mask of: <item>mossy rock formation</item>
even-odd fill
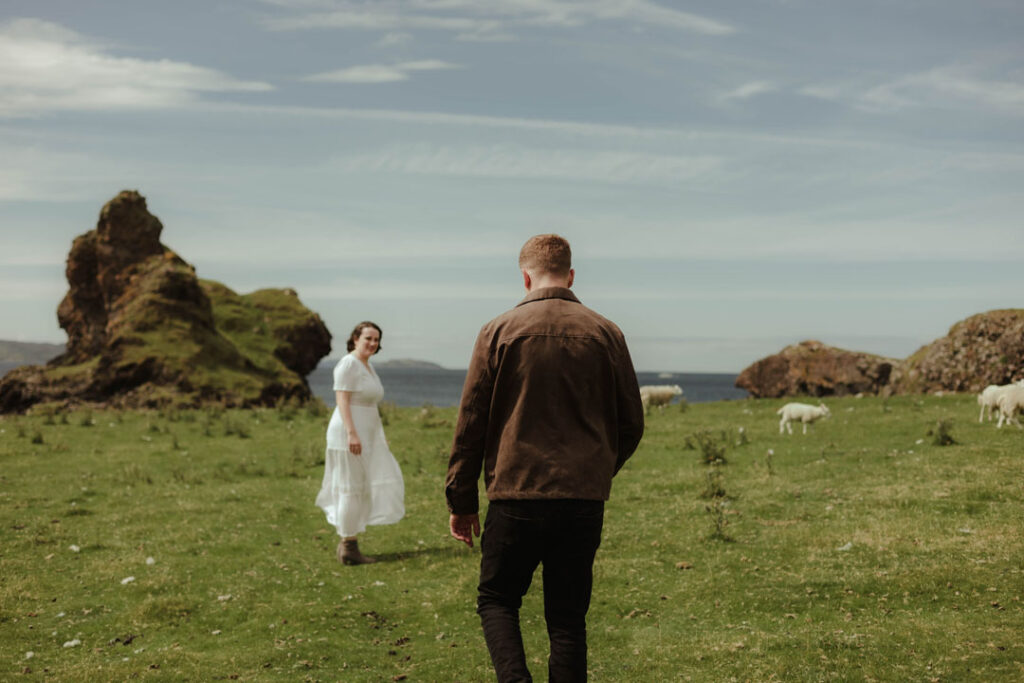
[[[816,341],[807,341],[786,347],[778,353],[755,362],[738,375],[736,386],[748,390],[753,397],[774,397],[808,395],[815,397],[864,393],[895,393],[978,392],[990,384],[1003,385],[1024,377],[1024,309],[1003,309],[974,315],[953,325],[947,335],[923,347],[906,359],[898,360],[831,347]]]
[[[103,207],[96,229],[75,238],[67,262],[68,293],[58,307],[58,321],[68,335],[67,351],[45,365],[16,368],[0,380],[0,412],[21,412],[39,403],[93,403],[121,407],[198,406],[208,404],[243,407],[274,404],[282,400],[307,400],[312,397],[305,377],[330,350],[331,335],[318,315],[304,307],[292,289],[267,289],[240,296],[220,283],[198,279],[194,268],[160,242],[161,222],[147,210],[145,199],[136,191],[123,191]]]

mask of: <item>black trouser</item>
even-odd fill
[[[601,536],[604,505],[602,501],[572,500],[498,500],[490,503],[481,540],[482,558],[477,611],[481,618],[485,639],[500,683],[532,680],[527,665],[519,624],[519,610],[538,564],[542,564],[545,618],[550,642],[548,669],[550,682],[585,681],[587,676],[586,614],[589,607],[593,580],[592,567]]]

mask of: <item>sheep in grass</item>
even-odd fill
[[[822,418],[830,416],[830,411],[823,403],[816,406],[794,402],[785,405],[776,412],[781,416],[779,428],[781,434],[785,428],[789,434],[793,433],[791,423],[799,421],[803,424],[803,434],[807,434],[807,424]]]
[[[998,411],[998,400],[1004,391],[1012,387],[1017,386],[1024,387],[1024,378],[1014,384],[1002,385],[989,385],[979,394],[977,400],[980,407],[979,422],[983,422],[986,415],[989,421],[991,421],[993,413]]]
[[[1024,386],[1015,385],[1011,385],[999,395],[997,402],[997,406],[1000,413],[997,428],[1001,428],[1004,423],[1014,423],[1019,429],[1023,428],[1017,418],[1017,414],[1024,412]]]
[[[640,394],[645,413],[653,406],[663,406],[669,404],[674,397],[680,396],[684,393],[679,385],[646,385],[639,388]]]

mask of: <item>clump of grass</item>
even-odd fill
[[[317,467],[323,465],[325,461],[323,451],[319,444],[309,443],[302,445],[297,443],[293,446],[292,459],[293,463],[309,468]]]
[[[42,432],[37,429],[33,434],[31,439],[31,443],[38,445],[44,444],[44,438]]]
[[[724,432],[715,433],[707,429],[702,429],[693,433],[688,440],[692,439],[692,442],[701,453],[701,458],[703,463],[708,465],[721,464],[726,464],[727,461],[725,457],[727,440],[724,435]]]
[[[421,408],[419,413],[417,414],[416,419],[423,428],[433,428],[446,427],[450,426],[450,422],[439,415],[436,408],[431,403],[425,403]]]
[[[199,485],[203,483],[203,479],[199,476],[193,473],[180,468],[177,468],[172,471],[172,478],[179,483],[189,485]]]
[[[738,429],[738,436],[735,445],[739,447],[740,446],[744,446],[750,443],[750,441],[746,431],[744,427],[740,426]]]
[[[90,427],[95,426],[96,422],[91,411],[86,411],[88,412],[83,413],[79,421],[79,425],[83,427]]]
[[[930,429],[927,434],[932,437],[932,444],[936,446],[945,446],[957,444],[957,442],[950,433],[952,424],[952,420],[948,418],[943,418],[938,420],[934,428]]]
[[[280,420],[288,422],[294,421],[298,416],[301,405],[298,399],[281,397],[277,401],[275,405],[275,411]]]
[[[128,484],[143,483],[153,485],[153,480],[150,474],[142,467],[136,463],[129,463],[122,468],[121,473],[121,478],[124,483]]]
[[[241,422],[231,416],[229,416],[224,419],[224,432],[225,436],[235,435],[243,439],[250,438],[251,434],[246,426]]]
[[[728,505],[728,498],[721,497],[715,499],[704,507],[712,521],[712,530],[708,537],[708,540],[716,540],[726,542],[733,542],[734,540],[727,532],[728,521],[726,518],[726,509]]]
[[[391,419],[397,416],[398,409],[394,403],[389,401],[383,401],[378,404],[378,412],[383,426],[387,426],[391,423]]]
[[[685,396],[680,396],[678,401],[679,411],[683,413],[687,412],[689,408],[689,404]]]
[[[315,397],[305,402],[305,411],[308,416],[316,418],[325,418],[330,412],[325,404],[320,398]]]
[[[706,474],[706,483],[704,491],[699,496],[704,499],[714,499],[728,497],[724,487],[724,476],[719,466],[716,465],[709,468]]]

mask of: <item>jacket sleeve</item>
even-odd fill
[[[445,493],[449,511],[454,514],[473,514],[479,511],[478,482],[484,461],[492,392],[494,383],[493,339],[487,324],[479,333],[473,352],[463,390],[445,484]]]
[[[615,473],[617,473],[638,447],[644,431],[644,413],[637,378],[626,343],[620,332],[619,337],[621,345],[618,351],[618,358],[616,364],[616,378],[618,430],[618,449]]]

